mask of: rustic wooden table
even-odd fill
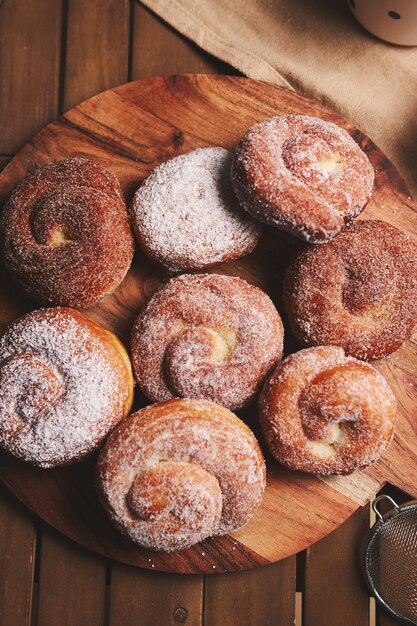
[[[169,575],[145,571],[106,560],[72,543],[37,519],[0,485],[0,626],[66,626],[127,625],[154,626],[174,624],[217,626],[284,626],[303,623],[308,626],[362,626],[375,623],[380,626],[395,624],[391,619],[375,610],[362,581],[357,561],[358,543],[369,527],[369,506],[362,509],[331,535],[304,552],[270,566],[235,574],[206,576]],[[235,73],[233,69],[201,52],[133,0],[0,0],[0,166],[4,167],[10,158],[39,129],[67,109],[102,90],[130,80],[152,75],[182,73]]]

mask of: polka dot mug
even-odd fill
[[[391,43],[407,46],[412,46],[417,45],[417,0],[348,0],[348,4],[353,14],[361,25],[371,33],[379,38]]]

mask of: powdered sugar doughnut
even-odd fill
[[[76,462],[93,451],[108,433],[130,411],[133,395],[133,380],[129,360],[125,349],[114,335],[89,318],[74,310],[66,308],[39,309],[14,322],[0,339],[0,445],[20,459],[45,468]]]
[[[29,296],[45,304],[84,308],[94,305],[116,288],[128,271],[133,255],[133,239],[130,229],[126,207],[120,186],[114,175],[92,161],[84,158],[73,158],[49,164],[28,175],[15,189],[3,211],[1,219],[1,248],[5,265],[13,277]]]
[[[291,233],[303,240],[318,243],[328,240],[337,234],[345,224],[362,211],[372,192],[374,171],[366,155],[344,129],[320,119],[303,115],[290,115],[274,117],[252,126],[236,148],[232,166],[232,182],[239,202],[253,216],[261,221]]]
[[[217,275],[200,274],[196,275],[185,275],[172,279],[155,294],[135,322],[132,332],[131,356],[135,375],[143,391],[151,401],[157,402],[176,397],[201,398],[211,400],[232,409],[246,405],[258,391],[268,373],[281,358],[283,341],[283,329],[280,317],[268,296],[259,289],[236,277]]]
[[[97,470],[97,482],[99,496],[113,523],[134,542],[146,547],[170,552],[188,547],[208,537],[228,533],[247,523],[260,504],[265,486],[265,466],[258,443],[249,428],[231,412],[211,402],[190,400],[174,400],[150,406],[128,417],[110,436],[100,453]]]
[[[349,474],[367,466],[379,458],[391,441],[394,430],[396,411],[395,397],[383,376],[368,364],[346,356],[341,348],[324,346],[303,350],[290,356],[280,364],[265,385],[260,400],[260,420],[269,447],[274,457],[282,464],[292,469],[321,474]]]
[[[230,184],[230,152],[220,147],[198,149],[165,162],[154,170],[135,194],[131,209],[133,226],[138,242],[146,254],[169,271],[178,272],[202,269],[226,261],[234,260],[251,252],[258,242],[260,235],[260,226],[254,223],[239,207]]]
[[[284,283],[284,301],[290,323],[295,336],[302,345],[339,345],[349,354],[362,359],[377,359],[385,356],[396,350],[411,334],[417,322],[417,246],[411,238],[386,222],[369,220],[355,222],[326,244],[308,248],[297,256],[287,271]]]

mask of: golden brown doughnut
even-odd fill
[[[129,360],[125,349],[115,336],[96,322],[73,309],[59,307],[34,311],[14,322],[0,339],[0,445],[18,458],[44,468],[74,463],[94,451],[108,433],[129,412],[133,397],[133,379]]]
[[[170,552],[188,547],[210,536],[226,534],[246,524],[260,505],[265,485],[265,465],[259,445],[250,429],[230,411],[211,402],[177,399],[147,407],[125,419],[110,436],[100,452],[97,469],[97,482],[100,499],[114,524],[135,543],[146,547]]]
[[[115,289],[124,277],[131,263],[133,254],[133,240],[128,220],[127,211],[120,186],[113,174],[92,161],[84,158],[72,158],[51,163],[31,173],[16,187],[3,211],[0,224],[1,238],[1,249],[5,265],[12,276],[29,296],[47,305],[61,305],[79,308],[91,307]]]
[[[219,147],[209,147],[195,150],[171,159],[154,169],[135,194],[131,207],[132,221],[136,237],[144,252],[155,262],[172,272],[181,272],[202,269],[239,258],[251,252],[258,242],[262,229],[240,208],[230,184],[230,167],[231,155],[226,149]]]
[[[136,320],[132,332],[131,355],[134,372],[143,391],[150,400],[157,402],[177,397],[200,398],[214,401],[231,409],[239,408],[247,404],[259,390],[265,378],[281,357],[283,341],[283,329],[280,316],[268,296],[259,289],[236,277],[212,274],[196,274],[173,278],[155,294]]]
[[[331,346],[321,346],[300,351],[286,358],[276,369],[265,385],[260,398],[260,420],[265,437],[273,456],[282,464],[292,469],[324,475],[333,474],[348,474],[374,463],[389,445],[393,436],[396,411],[395,397],[385,379],[370,365],[345,355],[343,349]]]
[[[270,225],[289,232],[303,240],[317,243],[325,241],[336,235],[346,223],[362,211],[372,192],[374,172],[368,158],[348,133],[337,125],[306,115],[276,116],[256,124],[249,129],[236,148],[232,165],[232,181],[236,195],[242,206],[254,217]]]
[[[331,241],[318,247],[309,247],[298,255],[288,269],[284,283],[284,302],[292,329],[300,345],[337,345],[343,347],[347,354],[366,360],[380,358],[396,350],[410,336],[417,321],[417,245],[411,238],[394,227],[382,221],[359,221],[352,224]]]

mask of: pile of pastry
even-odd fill
[[[265,463],[254,433],[231,411],[258,404],[260,425],[273,458],[291,469],[323,475],[348,474],[371,464],[385,451],[393,436],[397,402],[385,379],[366,361],[387,356],[409,338],[417,320],[417,246],[411,238],[383,221],[352,221],[363,209],[372,193],[374,172],[365,154],[343,128],[306,115],[270,118],[250,128],[232,153],[220,147],[204,148],[178,156],[158,166],[138,189],[128,211],[119,183],[111,173],[90,159],[74,158],[51,163],[28,175],[13,191],[1,214],[1,250],[4,264],[21,289],[46,307],[34,311],[12,323],[0,339],[0,445],[19,459],[46,468],[77,462],[99,449],[96,476],[99,497],[114,524],[137,544],[167,552],[188,547],[210,536],[227,533],[244,525],[260,505],[265,487]],[[241,278],[200,271],[250,253],[260,240],[263,222],[309,243],[289,262],[283,288],[283,300],[292,332],[303,349],[282,360],[284,328],[279,313],[266,293]],[[132,230],[143,253],[173,276],[154,294],[133,324],[129,354],[116,336],[78,310],[96,304],[120,284],[131,264],[134,248]],[[134,381],[131,368],[142,392],[153,404],[131,415]]]

